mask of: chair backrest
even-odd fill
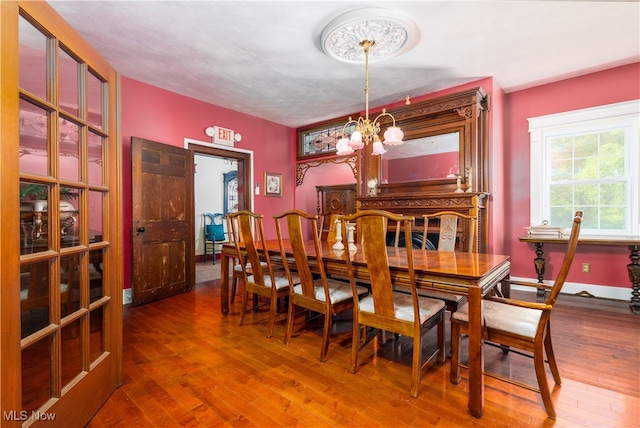
[[[554,283],[548,295],[545,303],[548,305],[553,306],[565,282],[573,260],[578,241],[583,213],[582,211],[576,211],[573,221],[570,235],[564,259]]]
[[[347,231],[344,223],[356,221],[362,235],[358,251],[363,251],[370,277],[371,289],[371,295],[374,300],[374,312],[376,316],[382,317],[392,320],[399,320],[396,316],[393,298],[393,286],[390,272],[386,238],[387,234],[387,225],[389,221],[395,221],[404,232],[404,236],[411,236],[411,225],[414,220],[413,217],[403,216],[380,210],[364,210],[351,215],[338,217],[342,220],[343,231]],[[415,284],[415,276],[413,262],[413,247],[409,245],[404,249],[399,248],[395,251],[406,251],[406,258],[409,283],[412,295],[415,320],[419,329],[419,318],[418,302]],[[345,251],[346,255],[348,274],[355,292],[354,268],[352,261],[352,255],[349,251]],[[354,298],[354,310],[358,309],[358,302]]]
[[[477,252],[478,248],[477,229],[477,217],[453,211],[443,211],[435,213],[423,215],[424,224],[423,225],[422,248],[425,249],[428,245],[428,235],[430,228],[433,233],[433,223],[440,223],[437,230],[438,238],[437,251],[456,251],[456,249],[466,252]]]
[[[218,213],[204,213],[205,225],[205,240],[210,241],[225,241],[226,237],[224,229],[225,218],[224,214]]]
[[[268,251],[263,250],[266,246],[266,242],[263,225],[263,216],[246,210],[242,210],[227,215],[232,229],[231,234],[236,238],[232,240],[236,248],[241,266],[246,279],[250,275],[254,276],[254,283],[259,284],[265,284],[264,279],[265,275],[269,275],[273,278],[273,269]],[[265,272],[261,263],[261,259],[265,260],[267,264],[267,268]],[[250,269],[251,273],[249,274],[247,269]],[[271,282],[275,285],[275,280]]]
[[[280,248],[283,260],[286,259],[286,253],[281,222],[286,220],[288,235],[298,276],[299,276],[303,295],[308,298],[315,299],[314,278],[310,265],[310,258],[316,261],[318,268],[318,272],[322,281],[325,291],[325,298],[324,302],[330,302],[326,276],[320,243],[320,239],[317,233],[312,233],[314,245],[312,249],[313,253],[310,253],[305,245],[305,230],[317,230],[318,216],[309,214],[296,210],[290,210],[278,215],[274,216]],[[291,277],[289,263],[284,263],[285,269],[288,276]]]

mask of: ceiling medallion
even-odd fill
[[[350,11],[337,17],[328,24],[322,32],[321,39],[323,49],[326,54],[337,60],[352,63],[365,63],[365,53],[360,43],[364,40],[374,41],[368,53],[370,63],[395,56],[415,46],[419,37],[417,26],[407,15],[392,10],[380,8],[369,8]]]

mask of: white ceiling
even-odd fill
[[[502,89],[509,92],[634,62],[640,61],[640,2],[588,1],[390,1],[382,2],[340,1],[56,1],[48,3],[124,76],[174,92],[291,127],[296,127],[364,110],[364,65],[337,62],[324,54],[320,45],[320,37],[323,27],[341,13],[370,6],[382,7],[409,13],[419,28],[419,41],[413,49],[394,58],[371,64],[369,76],[370,105],[374,107],[402,101],[406,94],[416,96],[491,76]]]

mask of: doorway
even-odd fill
[[[204,221],[203,212],[219,212],[223,214],[239,210],[252,210],[253,203],[253,152],[232,147],[226,148],[195,140],[185,139],[185,148],[193,151],[194,167],[194,193],[192,197],[194,205],[195,244],[196,260],[200,260],[199,255],[204,254],[204,238],[203,233]],[[205,201],[199,200],[210,195],[216,201]],[[200,190],[204,186],[211,186],[206,189],[206,193]]]

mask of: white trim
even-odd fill
[[[221,145],[210,142],[196,140],[188,138],[184,138],[184,148],[187,149],[189,148],[189,144],[194,144],[206,147],[222,149],[223,150],[239,153],[249,154],[250,170],[250,186],[247,186],[250,192],[251,196],[251,207],[247,208],[252,211],[255,201],[254,192],[251,190],[254,189],[254,152],[251,150],[236,148],[231,146]]]
[[[623,102],[583,109],[529,118],[529,132],[537,131],[542,128],[548,128],[570,124],[574,124],[602,119],[603,117],[610,118],[634,114],[640,114],[640,100],[634,100]]]
[[[561,294],[574,295],[583,292],[587,292],[595,297],[623,301],[630,301],[631,297],[632,288],[628,287],[605,286],[603,285],[589,284],[570,282],[565,282]],[[537,279],[520,277],[511,277],[510,280],[537,283]],[[522,286],[513,285],[511,288],[514,290],[531,292],[531,288]],[[549,285],[553,285],[553,281],[545,281],[545,284]]]

